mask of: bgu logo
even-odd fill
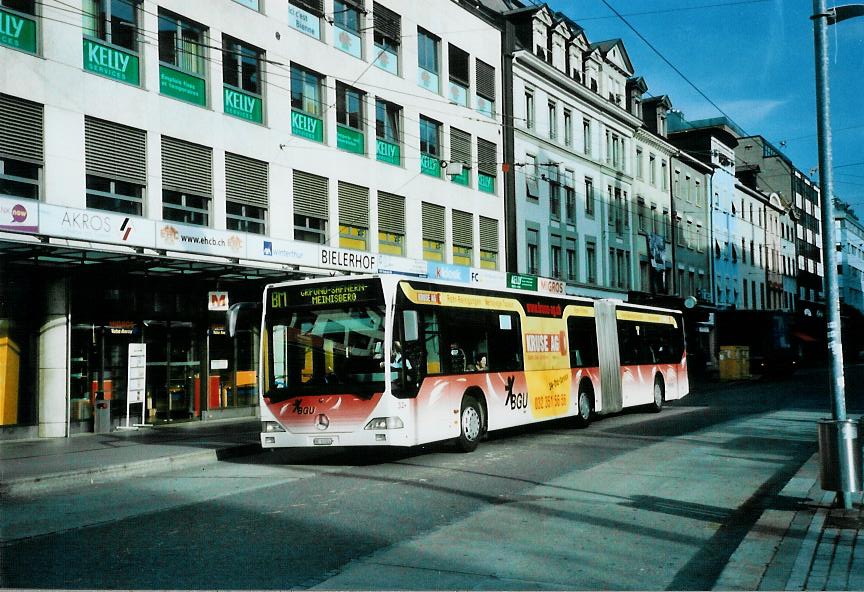
[[[514,393],[513,390],[515,380],[514,376],[507,377],[505,389],[507,395],[504,403],[505,407],[509,406],[511,410],[523,409],[527,409],[528,405],[528,397],[527,393]]]
[[[300,399],[294,401],[292,412],[298,415],[311,415],[315,413],[315,406],[302,406]]]

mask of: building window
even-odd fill
[[[318,142],[324,142],[323,100],[323,76],[295,65],[291,65],[291,101],[292,111],[291,122],[293,134]]]
[[[550,267],[551,265],[550,273],[551,277],[558,278],[562,278],[562,269],[561,265],[562,261],[561,237],[553,234],[551,237],[550,258]]]
[[[498,222],[497,220],[480,216],[479,220],[480,244],[480,267],[486,269],[498,269]]]
[[[593,179],[585,177],[585,211],[586,215],[590,216],[594,216],[595,207],[595,203]]]
[[[445,208],[442,206],[425,202],[421,202],[421,216],[423,247],[423,257],[425,260],[438,261],[444,261],[444,244],[446,239],[445,220]]]
[[[661,165],[661,180],[660,178],[661,186],[661,190],[665,191],[668,190],[668,181],[669,183],[668,174],[668,168],[666,160],[662,160]],[[688,191],[689,193],[689,186]]]
[[[547,104],[548,113],[549,135],[550,139],[555,140],[558,134],[557,131],[557,104],[550,100]]]
[[[40,165],[8,158],[0,157],[0,196],[7,197],[33,199],[38,201],[40,193]]]
[[[127,182],[90,175],[86,175],[86,200],[87,208],[97,209],[117,212],[141,217],[143,210],[143,201],[144,187]]]
[[[256,234],[266,234],[266,219],[268,203],[269,182],[268,175],[268,166],[266,162],[226,152],[225,157],[226,189],[226,221],[228,229],[248,232]]]
[[[537,275],[539,274],[540,267],[539,254],[539,231],[534,229],[527,229],[527,242],[526,257],[527,273]]]
[[[187,194],[163,189],[163,219],[180,223],[203,226],[209,226],[209,214],[210,198],[198,195]]]
[[[233,0],[240,4],[256,11],[260,11],[259,0]]]
[[[147,182],[146,161],[146,131],[87,116],[85,120],[85,159],[87,195],[87,207],[114,211],[134,215],[142,215],[144,188]],[[207,167],[206,161],[202,166]]]
[[[319,40],[321,39],[321,19],[324,15],[324,0],[289,0],[288,13],[288,23],[290,27],[304,34]]]
[[[656,168],[656,156],[653,154],[649,154],[649,181],[652,186],[657,186],[657,181],[656,177],[657,173]]]
[[[336,89],[337,148],[358,154],[365,154],[366,150],[364,128],[365,130],[364,113],[365,93],[352,87],[337,82]]]
[[[163,219],[183,223],[205,226],[209,226],[209,209],[213,190],[212,181],[212,149],[178,139],[162,136],[161,141]]]
[[[476,58],[475,66],[476,108],[479,112],[489,117],[494,117],[495,113],[496,93],[495,68]]]
[[[376,97],[376,154],[377,160],[396,165],[401,165],[401,107]]]
[[[441,124],[438,122],[420,115],[420,141],[421,163],[421,172],[428,175],[436,177],[441,177],[441,172],[440,161],[442,157],[440,144]]]
[[[639,179],[643,179],[644,172],[643,167],[644,167],[643,160],[643,152],[642,148],[636,148],[636,177]]]
[[[294,236],[295,240],[321,244],[327,244],[327,220],[322,218],[296,214],[294,216]]]
[[[257,234],[266,234],[266,209],[242,203],[235,202],[230,200],[226,202],[226,226],[228,230],[232,230]]]
[[[192,21],[160,9],[158,27],[160,69],[160,93],[203,106],[207,104],[206,89],[206,28]]]
[[[401,19],[400,15],[374,1],[373,10],[374,43],[376,50],[376,56],[374,62],[379,68],[398,76],[399,72],[399,48],[401,44]]]
[[[577,260],[576,241],[573,239],[566,239],[566,279],[569,281],[577,281]]]
[[[550,174],[552,175],[549,180],[549,199],[550,217],[554,220],[560,220],[561,216],[561,187],[558,181],[558,174],[557,167],[555,168],[550,167]]]
[[[265,56],[261,50],[227,36],[223,36],[223,56],[224,109],[227,114],[259,123],[263,123],[263,114],[261,72],[261,65]]]
[[[112,45],[137,53],[138,49],[138,9],[141,2],[134,0],[83,0],[82,8],[83,16],[83,31],[84,35],[100,40]],[[0,3],[5,6],[11,3],[7,1]],[[85,67],[89,56],[85,55]],[[137,67],[137,56],[135,66]]]
[[[586,279],[587,283],[594,284],[597,282],[597,269],[596,244],[592,241],[588,241],[586,244]]]
[[[340,247],[344,248],[364,251],[368,249],[369,213],[369,188],[339,180],[338,187],[339,221]]]
[[[592,155],[592,135],[591,122],[587,119],[583,119],[583,150],[585,155]]]
[[[526,91],[525,96],[525,124],[527,129],[533,129],[535,125],[535,119],[534,96],[533,91]]]
[[[492,194],[496,193],[496,181],[498,168],[497,163],[497,146],[492,142],[479,138],[477,140],[477,151],[478,189],[483,192]]]
[[[401,196],[379,191],[377,207],[378,211],[378,229],[379,253],[400,256],[404,256],[405,252],[405,198]]]
[[[563,113],[564,125],[564,142],[566,146],[572,146],[572,115],[569,110],[565,109]]]
[[[453,264],[471,266],[473,263],[473,216],[471,213],[453,209],[452,214]]]
[[[0,44],[9,47],[31,53],[37,53],[38,35],[38,27],[37,20],[29,18],[23,15],[36,16],[35,6],[42,3],[35,0],[0,0],[0,18],[5,24],[3,28],[4,32],[0,34]]]
[[[449,164],[463,164],[462,171],[458,176],[453,169],[450,172],[451,181],[466,186],[470,186],[471,182],[472,154],[472,143],[470,134],[451,126],[450,131],[450,153]]]
[[[526,154],[526,163],[524,169],[524,173],[526,181],[526,199],[536,202],[539,201],[539,173],[537,159],[536,155]]]
[[[459,105],[464,106],[468,106],[468,89],[470,85],[469,78],[469,63],[470,59],[468,53],[449,43],[448,48],[448,58],[450,86],[448,95],[448,99]]]
[[[418,28],[418,85],[426,89],[436,93],[440,93],[439,78],[439,51],[440,39],[422,28]]]
[[[567,171],[565,185],[564,189],[565,193],[565,217],[567,224],[576,225],[576,193],[573,184],[573,179],[574,173],[571,171]]]
[[[363,44],[360,36],[362,23],[361,10],[353,0],[334,0],[333,24],[334,28],[334,44],[336,48],[357,58],[362,60],[363,52]]]

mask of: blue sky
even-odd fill
[[[800,168],[818,183],[813,37],[812,0],[606,0],[650,43],[748,134],[765,136]],[[864,216],[864,110],[858,97],[864,97],[864,16],[829,27],[830,79],[835,195],[851,203],[863,220]],[[600,0],[549,0],[549,6],[568,15],[583,27],[590,42],[622,38],[637,74],[647,81],[650,95],[669,95],[674,107],[691,120],[722,115],[666,63]],[[854,3],[854,0],[829,1],[827,6]]]

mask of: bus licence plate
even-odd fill
[[[328,446],[333,444],[333,438],[325,437],[317,437],[313,439],[313,445]]]

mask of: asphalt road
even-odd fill
[[[783,381],[739,384],[697,392],[657,414],[635,411],[601,419],[582,431],[560,422],[495,435],[472,454],[462,454],[443,444],[411,451],[279,451],[167,474],[75,488],[29,498],[3,500],[0,521],[0,586],[13,588],[436,589],[710,589],[733,551],[764,509],[785,503],[776,493],[816,449],[815,420],[828,412],[825,372],[806,371]],[[864,367],[855,367],[846,376],[850,412],[864,410]]]

